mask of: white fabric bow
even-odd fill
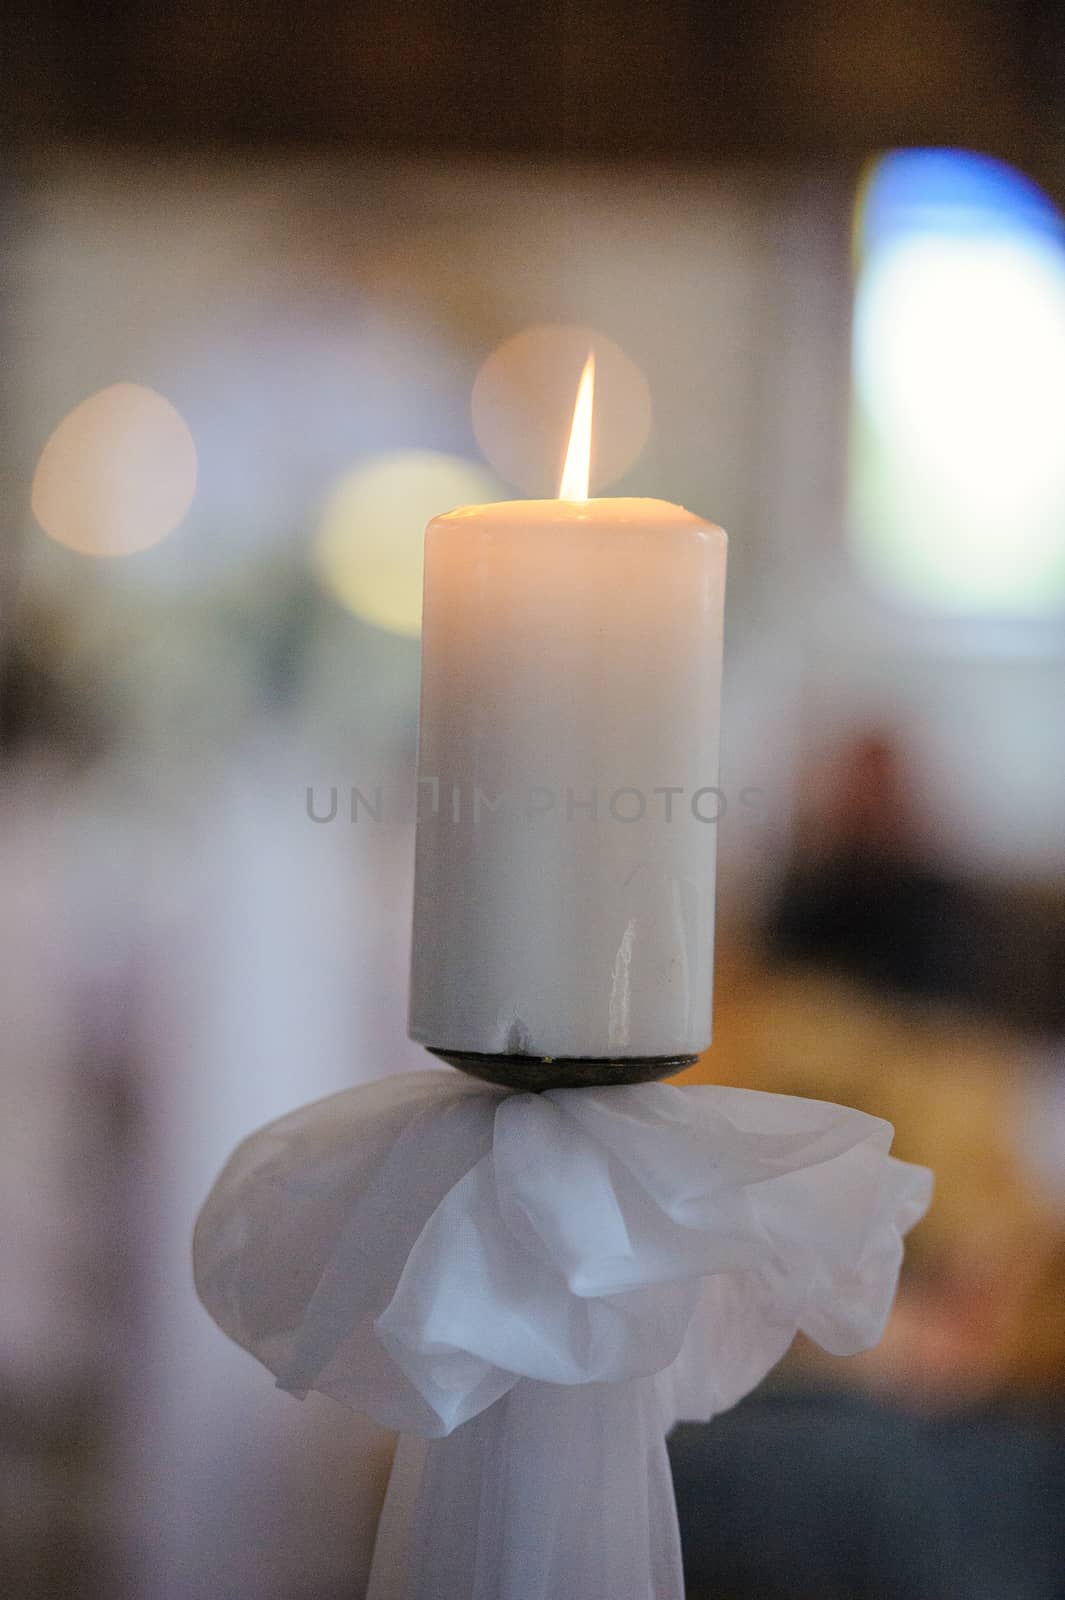
[[[305,1108],[255,1134],[232,1155],[196,1224],[196,1286],[212,1317],[296,1395],[315,1388],[414,1438],[401,1442],[375,1555],[372,1600],[680,1600],[684,1592],[664,1434],[677,1418],[706,1419],[736,1402],[771,1369],[800,1328],[836,1355],[867,1348],[879,1340],[893,1297],[905,1233],[928,1207],[932,1175],[890,1157],[891,1125],[838,1105],[735,1089],[652,1085],[511,1094],[437,1071],[383,1080]]]

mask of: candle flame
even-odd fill
[[[590,476],[592,421],[595,374],[595,353],[589,353],[578,386],[569,441],[559,489],[559,499],[583,501],[588,499]]]

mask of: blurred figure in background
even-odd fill
[[[844,746],[829,777],[827,800],[802,829],[798,851],[786,874],[768,930],[769,951],[784,960],[819,964],[898,994],[968,1004],[987,1004],[986,959],[987,910],[966,885],[937,866],[929,850],[914,779],[896,743],[885,733],[870,730]]]

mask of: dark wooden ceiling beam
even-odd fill
[[[487,0],[305,0],[298,5],[241,0],[119,0],[95,10],[82,0],[9,0],[4,15],[9,131],[22,141],[84,140],[169,146],[342,146],[399,152],[677,160],[736,156],[850,156],[892,144],[953,143],[982,148],[1038,169],[1057,168],[1065,77],[1065,8],[1048,0],[798,0],[711,4],[704,0],[550,0],[506,6]]]

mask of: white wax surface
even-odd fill
[[[464,508],[433,520],[426,533],[420,772],[410,1023],[411,1037],[435,1048],[484,1053],[626,1058],[694,1054],[710,1040],[721,657],[726,538],[721,530],[672,505],[647,498],[579,501],[525,501]]]

